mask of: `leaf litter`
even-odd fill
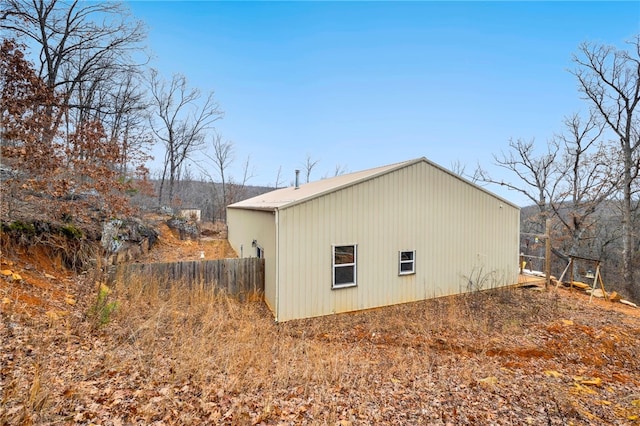
[[[97,424],[352,425],[387,424],[604,425],[637,424],[640,413],[640,316],[634,308],[593,303],[583,295],[565,290],[543,293],[522,289],[506,289],[394,306],[367,311],[276,324],[267,308],[258,298],[242,303],[224,296],[186,288],[159,289],[141,279],[114,285],[109,296],[119,304],[107,323],[97,328],[88,313],[95,302],[99,280],[89,275],[71,276],[43,261],[29,268],[17,258],[2,267],[20,275],[23,280],[0,279],[1,320],[0,377],[0,424]]]

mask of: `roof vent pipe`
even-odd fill
[[[299,189],[299,176],[300,170],[295,169],[295,189]]]

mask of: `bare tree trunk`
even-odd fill
[[[635,283],[633,271],[634,244],[632,206],[633,184],[638,175],[638,165],[636,157],[640,143],[638,139],[638,120],[636,115],[636,109],[640,103],[640,35],[636,35],[628,44],[633,48],[629,51],[618,50],[614,47],[587,43],[583,43],[579,49],[579,55],[573,57],[578,69],[572,72],[578,80],[580,90],[590,102],[594,110],[617,136],[620,142],[619,151],[623,163],[622,184],[622,273],[625,285],[634,300],[640,300],[640,287]]]
[[[631,205],[632,191],[631,187],[632,183],[632,176],[631,171],[634,166],[631,162],[632,156],[630,144],[626,141],[622,141],[624,162],[623,185],[622,216],[622,257],[623,279],[629,292],[634,300],[640,300],[640,289],[635,285],[633,273],[633,255],[634,243],[632,221],[632,207]]]

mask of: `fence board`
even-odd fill
[[[264,259],[254,258],[243,258],[241,259],[229,259],[143,264],[122,264],[117,267],[115,273],[111,278],[120,277],[124,279],[130,276],[137,275],[145,276],[145,279],[152,279],[162,284],[170,284],[174,282],[181,282],[191,285],[201,284],[225,291],[232,295],[241,295],[254,292],[264,292]]]

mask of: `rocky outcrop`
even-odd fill
[[[143,224],[141,221],[133,219],[125,220],[117,219],[113,219],[103,224],[101,244],[106,253],[106,261],[107,265],[113,265],[133,260],[148,252],[158,239],[158,232],[149,226]]]
[[[173,217],[167,221],[167,225],[172,229],[177,231],[181,240],[191,239],[192,240],[198,240],[200,236],[200,230],[196,222],[188,219],[177,217]]]

